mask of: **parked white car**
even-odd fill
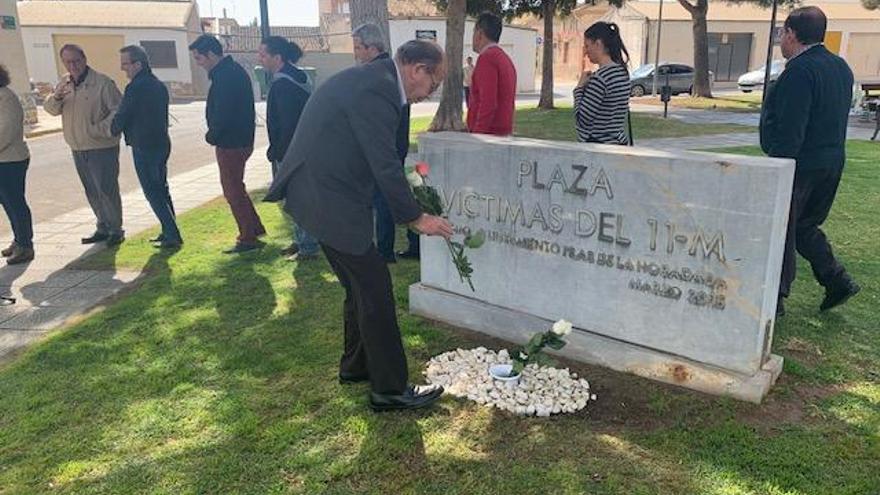
[[[740,90],[746,93],[762,88],[765,76],[766,66],[760,68],[742,75],[738,80],[738,85]],[[785,61],[781,60],[776,60],[771,63],[770,82],[774,82],[785,68]]]

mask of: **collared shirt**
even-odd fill
[[[480,50],[479,54],[481,54],[490,48],[496,46],[498,46],[498,44],[494,42],[492,42],[485,46]]]
[[[405,106],[407,103],[407,98],[403,82],[402,77],[399,66],[397,61],[395,59],[394,64],[398,81],[398,84],[401,95],[401,106]]]
[[[80,77],[75,80],[74,81],[74,87],[78,87],[79,86],[85,81],[87,76],[88,76],[90,69],[87,65],[84,71],[80,76]]]
[[[820,42],[812,44],[808,45],[804,45],[806,46],[799,52],[790,59],[788,59],[788,63],[796,58],[802,54],[816,46],[823,45],[823,44],[824,43]]]

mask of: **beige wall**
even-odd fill
[[[869,36],[868,33],[880,34],[880,23],[870,20],[838,20],[830,19],[828,25],[828,31],[842,33],[839,55],[848,61],[856,74],[857,78],[880,78],[880,68],[871,69],[875,59],[861,60],[878,51],[877,37]],[[660,60],[693,64],[693,34],[691,21],[664,21],[662,28],[661,53]],[[632,19],[628,20],[617,16],[627,46],[630,50],[635,66],[645,63],[653,63],[656,44],[656,22],[646,23],[644,20]],[[757,69],[765,64],[769,33],[769,18],[768,21],[710,21],[708,27],[709,33],[753,33],[749,69]],[[774,59],[783,59],[778,46],[774,50]],[[647,23],[648,40],[644,40],[645,32]],[[849,53],[852,49],[856,50],[851,58]],[[646,59],[645,42],[647,42],[647,62]],[[855,39],[856,43],[850,42],[851,38]],[[785,18],[779,20],[780,25]],[[872,42],[865,46],[866,41]]]
[[[15,0],[0,0],[0,16],[12,16],[15,20],[15,29],[0,29],[0,62],[8,69],[12,81],[10,87],[19,94],[29,91],[29,78],[25,54],[21,36],[21,28]]]

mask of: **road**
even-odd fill
[[[31,156],[27,180],[27,198],[32,211],[34,223],[45,221],[72,210],[88,206],[81,183],[75,170],[70,150],[60,132],[28,140]],[[204,119],[204,102],[171,105],[170,111],[173,116],[170,131],[172,143],[172,151],[169,163],[169,175],[175,175],[215,162],[213,148],[204,141],[206,127]],[[133,166],[130,148],[122,145],[120,155],[120,188],[123,193],[140,188]],[[256,133],[255,148],[264,147],[268,142],[264,123],[265,103],[257,103],[258,126]],[[6,218],[3,214],[0,218],[0,238],[5,239],[11,232]]]

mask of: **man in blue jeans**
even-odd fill
[[[272,165],[273,178],[291,142],[302,112],[312,90],[312,85],[306,73],[294,65],[304,54],[297,44],[279,36],[271,36],[263,39],[259,51],[260,64],[273,76],[267,100],[267,129],[270,145],[267,151],[267,157]],[[316,239],[298,225],[293,224],[295,242],[282,251],[291,261],[315,259],[319,256],[320,247]]]
[[[168,133],[168,115],[169,97],[167,89],[151,72],[148,57],[140,46],[132,45],[120,49],[121,68],[130,80],[118,110],[112,121],[111,132],[115,137],[124,132],[126,144],[132,147],[135,169],[146,198],[161,224],[161,233],[154,241],[157,247],[164,249],[179,249],[183,241],[176,222],[174,209],[167,181],[167,163],[170,153],[171,145]]]

